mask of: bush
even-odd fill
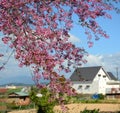
[[[102,94],[98,94],[99,99],[104,99],[106,97]]]
[[[54,113],[53,110],[54,107],[56,102],[55,101],[51,96],[52,96],[50,92],[47,88],[43,88],[40,90],[35,89],[37,88],[32,88],[30,93],[30,97],[31,99],[35,104],[38,108],[38,113]],[[38,92],[39,93],[43,95],[41,97],[37,97]],[[53,100],[50,100],[51,99]]]

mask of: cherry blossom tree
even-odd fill
[[[14,52],[14,56],[19,62],[19,67],[28,66],[32,68],[34,74],[33,79],[38,87],[45,87],[40,84],[40,79],[43,78],[50,81],[49,85],[53,93],[65,93],[69,95],[74,94],[74,90],[71,89],[70,81],[65,79],[65,77],[58,74],[62,71],[70,72],[70,67],[74,68],[77,66],[81,66],[82,63],[86,63],[86,60],[84,59],[84,55],[87,54],[84,48],[79,48],[77,47],[69,41],[70,36],[69,34],[70,30],[74,27],[74,23],[76,20],[72,17],[77,16],[78,20],[77,19],[78,26],[81,26],[85,31],[88,41],[88,45],[90,48],[93,44],[91,39],[98,39],[101,37],[109,38],[107,34],[99,25],[96,20],[97,18],[102,17],[111,18],[107,11],[114,10],[118,11],[114,6],[115,3],[120,3],[120,0],[110,0],[112,1],[106,0],[0,0],[0,30],[3,34],[2,41],[11,48]],[[0,54],[0,58],[4,56],[3,54]],[[5,63],[0,67],[2,69]]]

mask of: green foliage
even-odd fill
[[[7,113],[7,111],[0,111],[0,113]]]
[[[71,103],[98,103],[99,101],[99,99],[91,99],[91,96],[89,95],[79,95],[75,96],[72,96],[70,100]]]
[[[50,90],[46,89],[48,88],[43,88],[40,90],[36,89],[38,88],[33,88],[33,86],[30,93],[30,97],[31,99],[35,104],[38,108],[38,113],[54,113],[53,110],[54,107],[56,102],[55,101],[51,96],[52,96]],[[37,97],[37,94],[42,94],[42,97]],[[53,100],[50,100],[51,99]]]
[[[78,94],[78,95],[70,97],[69,102],[70,103],[101,103],[108,102],[108,100],[105,100],[105,96],[102,94],[98,94],[99,99],[98,97],[98,99],[93,99],[92,100],[91,95],[87,95],[83,94],[85,95],[81,94]]]
[[[85,108],[84,110],[79,113],[99,113],[99,109],[88,110]]]
[[[16,110],[19,109],[19,106],[17,106],[13,103],[7,103],[6,105],[8,109],[12,110]]]
[[[68,104],[72,102],[70,101],[73,101],[73,97],[71,96],[66,96],[64,99],[64,104]]]
[[[102,94],[98,94],[100,100],[101,98],[102,100],[106,97]]]

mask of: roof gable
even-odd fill
[[[116,82],[117,78],[110,72],[107,72],[111,80],[115,80]]]
[[[73,73],[70,78],[72,82],[73,81],[92,81],[95,77],[96,75],[102,67],[100,66],[97,66],[93,67],[85,67],[77,68]]]

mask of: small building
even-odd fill
[[[25,98],[29,96],[29,94],[25,92],[13,92],[9,94],[9,98]]]
[[[9,94],[9,99],[11,99],[11,102],[15,103],[15,104],[20,106],[25,105],[29,105],[30,103],[30,101],[29,94],[25,92],[13,92]]]
[[[83,67],[75,69],[75,70],[71,76],[70,78],[73,84],[72,86],[76,91],[77,93],[86,94],[104,94],[102,95],[111,94],[119,94],[120,92],[120,81],[118,81],[114,75],[110,72],[106,72],[102,66],[97,66],[93,67]]]

